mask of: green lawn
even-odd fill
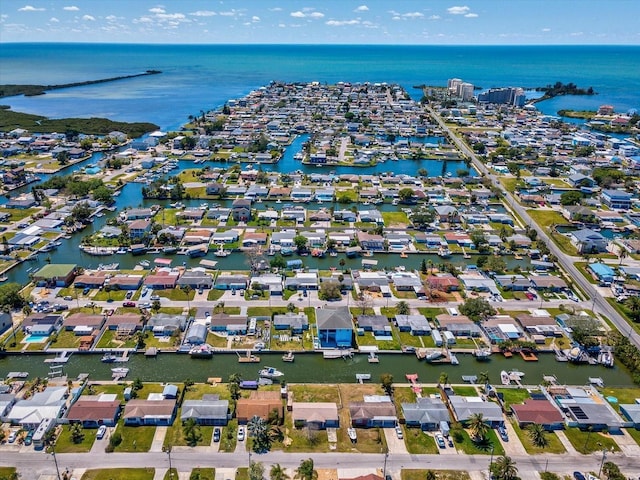
[[[136,341],[134,337],[131,337],[125,341],[116,340],[116,330],[104,330],[97,344],[97,348],[134,348],[136,345]]]
[[[340,403],[340,397],[338,389],[336,385],[322,385],[300,384],[295,385],[289,385],[289,391],[291,391],[296,402],[333,402]]]
[[[219,449],[220,452],[234,452],[236,447],[237,435],[237,420],[234,419],[229,422],[227,426],[223,428]]]
[[[164,446],[187,446],[188,444],[183,434],[183,427],[180,420],[181,412],[181,408],[179,408],[174,422],[172,426],[168,427],[164,442]],[[210,446],[213,432],[213,426],[198,426],[197,429],[199,432],[199,439],[195,446]]]
[[[402,345],[417,347],[428,347],[435,346],[432,336],[417,336],[413,335],[409,332],[397,332],[398,337]]]
[[[478,390],[473,386],[457,386],[453,389],[455,390],[455,394],[461,396],[478,396]]]
[[[210,289],[207,295],[207,300],[210,301],[216,301],[220,299],[224,294],[225,290],[214,289]]]
[[[527,431],[520,428],[516,422],[512,422],[512,426],[525,449],[528,454],[541,454],[546,453],[559,454],[566,453],[566,449],[556,434],[552,432],[547,432],[546,437],[549,442],[547,446],[542,448],[538,447],[533,444]]]
[[[382,218],[383,216],[384,223],[386,227],[395,226],[401,226],[409,224],[409,220],[406,213],[402,212],[381,212]]]
[[[196,468],[192,470],[190,478],[197,478],[200,480],[215,480],[215,468]]]
[[[0,479],[4,478],[9,479],[13,478],[14,475],[16,475],[16,468],[14,467],[0,467]]]
[[[249,468],[243,467],[236,469],[235,480],[249,480],[248,469]]]
[[[84,395],[96,395],[104,393],[109,394],[116,394],[119,401],[124,401],[124,397],[123,393],[127,385],[123,384],[90,384],[89,387],[84,389],[82,393]]]
[[[537,224],[546,229],[553,225],[561,225],[569,223],[559,212],[550,210],[541,210],[528,209],[526,211]]]
[[[80,340],[81,336],[76,334],[72,331],[61,330],[61,331],[51,337],[51,348],[78,348],[80,344]]]
[[[434,470],[431,472],[435,473],[437,480],[470,480],[470,476],[468,472],[464,471],[450,470]],[[401,480],[425,480],[428,469],[401,469]]]
[[[172,479],[178,478],[178,472],[176,468],[170,468],[172,469],[167,469],[163,478],[163,480],[174,480]]]
[[[620,451],[620,449],[613,439],[607,436],[597,432],[592,432],[582,431],[577,428],[568,428],[564,430],[567,437],[577,452],[584,454],[589,454],[600,451],[604,448],[615,451]]]
[[[155,473],[155,468],[123,468],[121,469],[105,469],[87,470],[80,479],[82,480],[153,480]]]
[[[71,429],[69,425],[65,425],[57,439],[55,445],[55,453],[84,453],[90,451],[96,437],[97,429],[83,429],[84,437],[80,443],[74,444],[71,437]]]
[[[147,452],[151,446],[156,429],[152,426],[142,426],[138,427],[132,426],[125,426],[121,420],[118,424],[116,431],[120,433],[122,437],[122,443],[115,448],[114,452]],[[139,397],[143,399],[147,397]]]
[[[530,393],[525,389],[498,388],[497,392],[503,394],[505,404],[507,411],[514,404],[522,404],[527,399],[531,398]]]
[[[410,454],[435,454],[439,453],[439,449],[433,437],[424,432],[419,428],[410,428],[404,427],[404,439],[407,449]]]
[[[635,441],[639,446],[640,444],[640,430],[637,430],[633,428],[629,428],[625,430]]]
[[[640,387],[635,387],[615,388],[605,387],[601,392],[604,397],[611,396],[618,398],[618,404],[631,404],[635,403],[635,399],[640,398]]]
[[[185,291],[180,288],[173,288],[175,289],[161,290],[156,290],[154,291],[158,296],[167,298],[172,301],[189,301],[193,300],[196,292],[192,288],[188,295]]]
[[[272,318],[273,315],[278,314],[286,314],[287,310],[285,306],[280,307],[248,307],[247,312],[247,317],[260,317],[258,316],[268,317]]]
[[[457,438],[457,434],[454,433],[454,429],[451,430],[451,435],[454,441],[456,448],[466,454],[472,455],[481,454],[490,455],[493,447],[493,455],[496,456],[504,455],[504,450],[497,436],[496,432],[492,429],[488,430],[485,441],[479,444],[472,441],[466,430],[460,430],[460,438]]]

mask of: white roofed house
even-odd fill
[[[307,243],[309,247],[323,247],[326,241],[326,234],[324,230],[317,230],[313,231],[306,231],[300,232],[300,235],[305,237],[308,241]]]
[[[229,404],[228,400],[220,400],[218,395],[203,395],[202,399],[198,400],[184,400],[182,404],[181,417],[180,417],[182,424],[190,419],[194,419],[198,425],[226,426],[230,417],[229,412]]]
[[[317,430],[329,428],[339,428],[339,418],[337,405],[332,402],[292,402],[292,417],[293,423],[296,428],[301,428],[306,427]]]
[[[47,387],[44,391],[35,393],[33,396],[27,399],[17,401],[6,416],[6,421],[14,425],[19,425],[26,429],[36,429],[40,423],[46,419],[55,419],[61,417],[67,398],[67,386],[62,387]]]

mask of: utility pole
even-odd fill
[[[388,446],[387,448],[386,446],[384,455],[383,474],[383,478],[386,480],[386,474],[387,460],[389,455]]]
[[[52,452],[51,452],[54,462],[56,470],[57,478],[57,480],[61,480],[61,478],[58,464],[55,452],[55,446],[52,445]]]
[[[166,446],[161,449],[168,455],[169,465],[170,478],[173,479],[173,472],[172,468],[171,453],[172,447],[170,444]]]

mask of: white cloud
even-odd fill
[[[142,23],[144,24],[153,23],[153,19],[152,19],[149,17],[144,16],[133,20],[133,23]]]
[[[18,9],[18,11],[26,12],[45,11],[45,8],[37,8],[30,5],[25,5],[25,6]]]
[[[55,18],[57,17],[54,17],[50,18],[49,22],[54,23],[59,23],[59,19]]]
[[[336,20],[330,20],[324,23],[327,25],[330,26],[341,26],[352,25],[356,25],[360,24],[360,21],[356,19],[352,19],[354,20],[344,20],[340,21]]]
[[[109,22],[116,22],[118,18],[114,15],[109,15],[104,18]]]
[[[268,9],[270,12],[278,12],[284,10],[280,7],[276,7]],[[281,23],[280,25],[282,25]]]
[[[252,16],[251,21],[254,22],[260,22],[261,20],[259,16]]]
[[[224,16],[231,17],[236,16],[237,12],[234,10],[230,10],[232,11],[223,11],[219,12],[219,15]]]
[[[364,12],[369,11],[369,9],[367,5],[360,5],[353,11],[358,12]]]
[[[216,11],[200,10],[189,14],[190,15],[198,17],[208,17],[217,15]]]
[[[163,13],[161,14],[157,14],[157,18],[162,21],[183,20],[186,18],[184,14],[180,13],[176,13],[170,14]]]
[[[68,11],[78,11],[80,10],[79,7],[75,6],[67,6],[63,7],[63,10]]]
[[[544,28],[543,27],[542,32],[549,32],[552,30],[549,28]]]
[[[306,15],[301,11],[294,11],[296,12],[291,12],[290,15],[291,16],[295,18],[304,18]]]
[[[323,13],[319,12],[313,12],[309,14],[306,16],[313,18],[323,18],[325,15]]]
[[[158,14],[162,14],[166,13],[166,10],[163,8],[159,7],[155,7],[148,10],[151,13]]]
[[[449,14],[456,15],[464,15],[468,13],[469,13],[470,9],[468,6],[455,6],[448,8],[447,11]]]
[[[95,21],[95,17],[94,17],[90,15],[84,15],[82,18],[82,20],[87,21]]]
[[[295,18],[312,18],[317,19],[322,18],[325,16],[322,12],[310,11],[313,9],[306,8],[302,10],[304,11],[299,11],[291,12],[290,15],[291,16]],[[305,13],[308,12],[310,13]]]
[[[464,15],[466,19],[467,18],[477,18],[478,16],[478,14],[474,13],[468,13]]]
[[[441,19],[441,16],[437,15],[431,15],[429,18],[429,20],[437,20]]]
[[[569,34],[571,35],[569,36],[576,37],[581,36],[585,34],[582,32],[573,32]]]
[[[281,23],[277,25],[279,26],[277,27],[282,28],[286,28],[286,24]]]
[[[420,18],[425,16],[422,13],[418,12],[409,12],[402,15],[402,16],[406,18]]]

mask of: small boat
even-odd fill
[[[282,356],[282,360],[285,362],[294,362],[295,358],[293,351],[288,351],[287,353]]]
[[[220,244],[218,250],[214,252],[214,255],[218,257],[225,257],[231,254],[229,253],[231,252],[224,250],[223,244]]]
[[[116,356],[114,355],[110,352],[108,352],[101,358],[101,362],[104,363],[114,363],[116,360]]]
[[[193,347],[189,350],[189,355],[193,358],[212,358],[213,354],[212,348],[207,344],[198,345]]]
[[[500,374],[501,382],[504,385],[509,385],[511,382],[508,372],[503,370]]]
[[[112,377],[115,379],[119,379],[123,378],[127,376],[129,372],[129,368],[123,367],[117,367],[111,369],[112,373]]]
[[[400,255],[401,258],[407,258],[408,256],[406,252],[404,251],[402,251]]]
[[[379,363],[379,359],[376,353],[374,352],[370,352],[368,356],[368,363]]]
[[[338,253],[335,251],[331,251],[330,254],[331,257],[337,257]]]
[[[264,368],[259,371],[259,376],[265,378],[275,378],[280,377],[284,375],[284,373],[272,367],[265,366]]]
[[[115,253],[118,254],[124,254],[128,253],[128,248],[126,247],[121,247],[117,249]]]
[[[150,262],[147,260],[143,260],[139,262],[138,265],[142,266],[144,268],[148,268],[150,266]]]
[[[6,275],[1,275],[0,278],[0,283],[5,282],[9,279],[8,278]]]
[[[356,443],[357,441],[357,433],[355,429],[356,428],[348,428],[347,430],[348,436],[352,443]]]
[[[459,361],[454,353],[450,352],[449,355],[451,365],[459,365]]]
[[[614,362],[613,355],[608,351],[602,351],[599,356],[599,363],[608,368],[612,368],[614,366]]]
[[[166,254],[175,254],[178,250],[178,248],[173,246],[166,246],[161,250]]]
[[[477,361],[485,361],[490,360],[491,351],[490,350],[485,348],[481,348],[474,351],[474,355]]]

